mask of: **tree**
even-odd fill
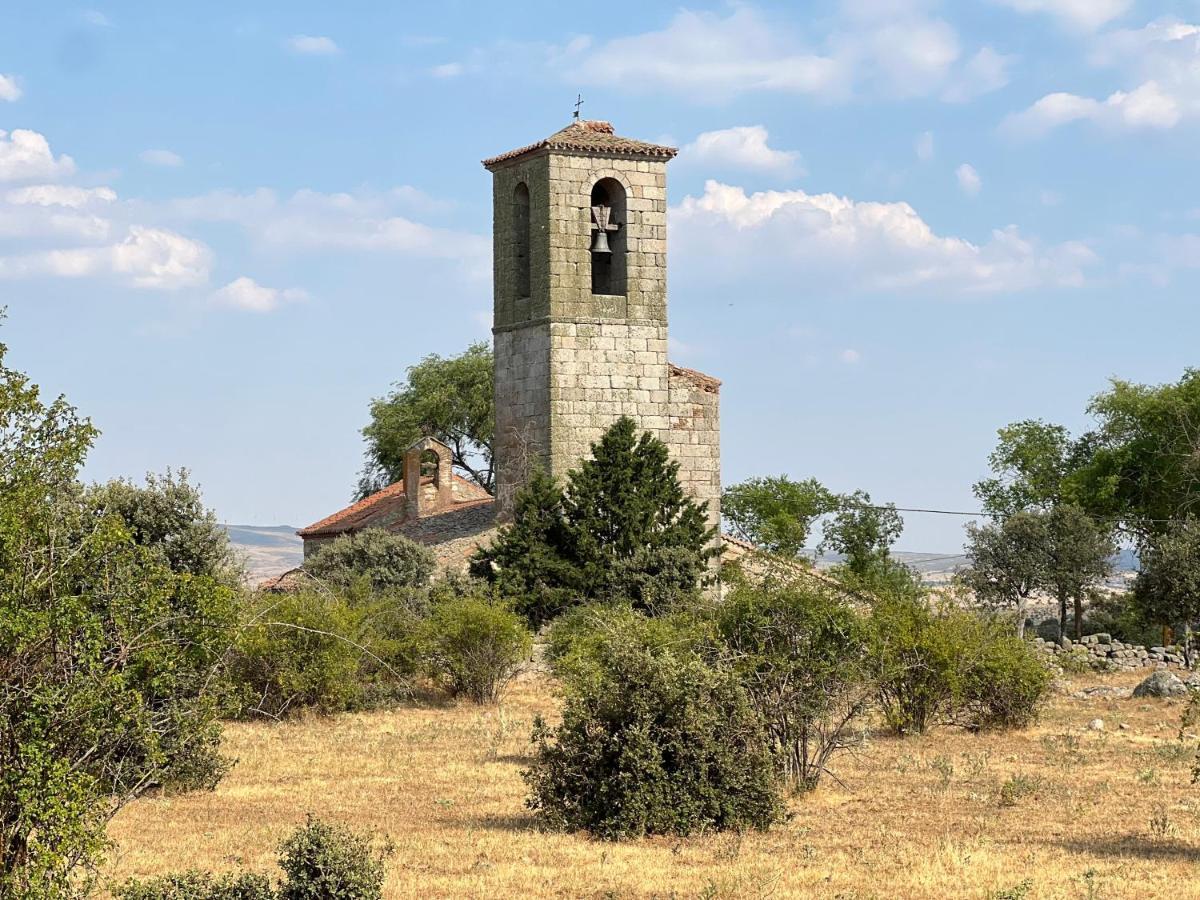
[[[837,511],[825,525],[821,551],[832,550],[844,556],[848,570],[859,577],[882,570],[888,564],[890,549],[903,531],[903,520],[892,504],[874,505],[866,491],[857,491],[839,498]]]
[[[495,428],[493,354],[486,343],[471,344],[461,355],[445,358],[433,354],[408,369],[406,382],[396,385],[392,393],[372,401],[370,408],[371,421],[362,431],[367,443],[366,462],[357,490],[358,498],[364,497],[402,479],[405,450],[422,437],[432,436],[450,447],[453,466],[465,476],[489,492],[494,490],[493,440]]]
[[[1083,601],[1091,589],[1112,571],[1110,559],[1117,550],[1111,534],[1075,503],[1058,503],[1046,515],[1046,530],[1045,589],[1055,597],[1059,605],[1059,634],[1065,634],[1068,602],[1074,603],[1074,636],[1078,640],[1082,634]]]
[[[1191,632],[1193,624],[1200,618],[1200,518],[1190,517],[1161,530],[1142,550],[1141,567],[1133,588],[1134,600],[1142,616],[1156,624],[1173,626],[1182,625],[1185,632],[1184,649],[1191,664]]]
[[[1066,428],[1039,420],[1024,420],[999,429],[997,446],[988,459],[994,475],[977,483],[973,491],[989,513],[1004,517],[1018,511],[1048,509],[1063,500],[1068,478],[1079,464],[1084,451],[1081,444],[1072,440]]]
[[[473,570],[495,581],[506,592],[538,589],[533,599],[521,593],[509,595],[535,625],[570,604],[595,599],[629,600],[642,609],[664,608],[695,593],[719,549],[715,544],[716,528],[708,525],[705,509],[687,496],[678,478],[678,463],[671,460],[665,443],[646,432],[639,438],[634,420],[622,416],[592,447],[592,455],[568,474],[564,490],[545,477],[536,475],[516,499],[513,523],[502,530],[491,547],[477,555]]]
[[[1083,439],[1089,449],[1085,461],[1071,479],[1078,500],[1093,514],[1117,521],[1144,543],[1169,530],[1171,522],[1200,513],[1200,369],[1188,369],[1177,383],[1152,386],[1114,380],[1109,390],[1093,398],[1088,410],[1098,421],[1098,427]]]
[[[98,513],[115,515],[123,522],[135,545],[148,548],[176,573],[210,577],[223,582],[237,584],[241,575],[241,567],[235,558],[226,533],[213,512],[205,507],[199,489],[188,482],[188,470],[168,471],[163,475],[147,474],[144,487],[122,478],[89,488],[86,495],[89,503]]]
[[[813,521],[837,508],[836,497],[813,478],[797,482],[785,476],[749,479],[726,489],[722,496],[722,514],[742,538],[770,552],[791,558],[799,557],[807,542]]]
[[[968,524],[966,552],[971,564],[961,576],[981,603],[998,608],[1014,607],[1017,614],[1017,635],[1023,637],[1028,600],[1046,581],[1049,540],[1046,515],[1030,512],[1017,512],[1000,521],[980,526],[973,523]]]
[[[0,344],[0,896],[18,898],[70,897],[104,848],[104,822],[125,803],[153,787],[171,782],[211,786],[222,772],[216,752],[219,735],[215,672],[229,646],[236,609],[235,591],[208,576],[172,571],[161,547],[139,545],[120,516],[95,509],[77,476],[97,431],[61,398],[46,405],[26,376],[4,367],[5,348]]]

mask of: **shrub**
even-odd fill
[[[348,588],[364,581],[371,590],[380,592],[427,585],[436,569],[436,559],[432,551],[404,536],[378,528],[369,528],[357,533],[342,535],[319,549],[304,563],[304,568],[313,575],[335,586]]]
[[[977,730],[1025,728],[1034,722],[1049,692],[1051,679],[1049,671],[1028,643],[1014,636],[1000,623],[982,620],[977,627],[978,642],[974,657],[967,669],[963,689],[968,726]]]
[[[170,875],[143,882],[132,880],[117,888],[114,893],[115,900],[276,900],[277,896],[266,876],[248,874],[216,876],[206,873],[190,870],[180,874]]]
[[[879,597],[872,612],[872,663],[880,707],[888,726],[900,733],[922,733],[936,724],[951,724],[973,729],[1024,727],[1032,722],[1049,686],[1049,672],[1028,643],[1014,636],[1007,625],[948,604],[934,609],[920,592]]]
[[[758,583],[742,582],[716,612],[720,643],[716,651],[730,663],[764,721],[779,769],[796,790],[814,789],[833,756],[856,742],[851,725],[867,706],[872,694],[865,664],[868,636],[862,620],[837,591],[808,579],[787,581],[769,578]]]
[[[535,725],[536,761],[524,775],[532,793],[526,802],[547,828],[584,829],[605,840],[653,834],[685,835],[704,829],[765,828],[780,818],[781,810],[773,764],[760,720],[732,673],[711,666],[694,653],[653,647],[620,638],[601,641],[595,648],[595,665],[570,682],[561,725],[551,731],[539,718]]]
[[[399,604],[364,606],[353,605],[340,595],[305,592],[288,595],[268,595],[260,597],[241,636],[232,672],[242,691],[243,712],[279,718],[306,708],[328,713],[362,708],[379,695],[398,692],[405,686],[402,680],[416,668],[411,639],[404,634],[412,630],[414,617]]]
[[[422,648],[428,673],[456,696],[465,696],[477,703],[494,703],[529,655],[533,639],[521,618],[507,604],[491,595],[489,587],[475,583],[466,588],[464,593],[435,602],[429,617],[422,625]]]
[[[376,846],[370,837],[315,819],[310,814],[305,825],[297,829],[282,845],[279,865],[286,877],[275,890],[266,876],[250,874],[217,876],[192,870],[145,881],[132,880],[113,889],[116,900],[380,900],[385,875],[384,862],[392,849],[390,845]]]
[[[385,873],[384,862],[392,850],[391,846],[374,847],[371,839],[340,826],[324,823],[309,816],[306,824],[293,833],[282,846],[279,864],[286,877],[278,892],[279,900],[376,900],[381,897]]]

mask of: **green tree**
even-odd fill
[[[1117,549],[1109,531],[1074,503],[1058,503],[1045,515],[1047,540],[1044,589],[1056,598],[1059,605],[1059,634],[1065,634],[1069,602],[1074,607],[1074,635],[1077,640],[1082,636],[1083,602],[1095,585],[1110,574],[1112,567],[1110,559]]]
[[[966,552],[971,566],[960,575],[980,603],[996,608],[1012,608],[1016,610],[1018,636],[1023,636],[1029,598],[1046,583],[1050,542],[1046,514],[1022,511],[1014,513],[1002,520],[980,526],[974,523],[967,524]]]
[[[520,594],[512,598],[536,625],[568,604],[596,599],[629,600],[640,608],[662,608],[694,595],[719,549],[715,544],[716,528],[708,525],[705,509],[686,494],[678,478],[678,463],[671,460],[665,443],[646,432],[639,439],[635,422],[623,416],[592,447],[592,455],[568,474],[566,487],[561,492],[545,477],[534,477],[515,504],[513,524],[503,529],[492,546],[477,557],[473,568],[509,591],[531,584],[538,589],[534,608]],[[533,575],[515,574],[514,567],[531,568]]]
[[[460,355],[445,358],[432,354],[407,370],[407,379],[386,396],[373,400],[370,409],[371,422],[362,430],[367,443],[366,462],[357,490],[358,497],[364,497],[402,479],[405,451],[415,442],[426,435],[436,438],[451,448],[453,466],[465,476],[489,492],[494,490],[493,438],[495,428],[493,356],[488,344],[480,342],[472,345]]]
[[[890,549],[903,531],[903,521],[893,504],[881,505],[873,504],[868,493],[856,490],[853,494],[840,496],[836,512],[825,525],[821,548],[822,552],[831,550],[842,555],[849,571],[860,578],[885,569],[889,561]]]
[[[786,476],[750,478],[726,489],[722,496],[722,514],[742,538],[770,552],[791,558],[799,557],[807,542],[813,521],[837,508],[837,498],[814,478],[796,482]]]
[[[1097,428],[1083,439],[1088,448],[1085,461],[1072,476],[1072,487],[1078,499],[1094,515],[1118,521],[1142,542],[1169,530],[1172,522],[1197,514],[1200,503],[1200,370],[1189,368],[1178,382],[1160,385],[1142,385],[1114,379],[1110,388],[1093,399],[1088,410],[1097,420]]]
[[[1135,582],[1133,592],[1136,606],[1144,618],[1159,625],[1182,626],[1185,633],[1184,646],[1190,666],[1192,653],[1190,637],[1193,626],[1200,617],[1200,518],[1189,517],[1160,530],[1142,550],[1140,571]]]
[[[212,510],[206,508],[198,488],[189,482],[187,470],[168,471],[163,475],[147,474],[144,487],[120,478],[88,489],[87,500],[99,513],[115,515],[124,523],[134,543],[157,554],[175,573],[209,577],[235,585],[241,577],[241,568],[233,553],[227,534]]]
[[[1024,420],[999,429],[997,447],[989,457],[989,465],[994,474],[974,485],[974,492],[988,512],[1003,517],[1022,511],[1049,509],[1064,500],[1069,490],[1068,479],[1081,463],[1086,451],[1084,445],[1071,439],[1066,427],[1038,420]]]
[[[103,850],[105,821],[126,802],[155,786],[175,782],[212,784],[221,771],[214,752],[219,736],[213,674],[232,638],[227,626],[237,610],[234,591],[210,577],[172,571],[159,547],[139,545],[120,516],[96,510],[77,476],[97,432],[61,398],[47,404],[26,377],[4,366],[5,348],[0,344],[0,896],[30,900],[72,896]]]

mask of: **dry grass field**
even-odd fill
[[[1099,898],[1200,897],[1200,788],[1189,785],[1193,748],[1177,741],[1180,702],[1072,697],[1072,693],[1094,685],[1131,688],[1138,674],[1078,677],[1055,696],[1040,725],[1024,733],[972,735],[945,729],[920,738],[871,737],[858,756],[841,760],[836,781],[790,803],[791,820],[767,833],[727,834],[613,844],[535,830],[522,802],[532,716],[556,710],[551,681],[536,675],[516,683],[501,708],[426,706],[281,724],[235,724],[227,728],[227,749],[238,763],[214,794],[143,800],[121,812],[109,830],[117,845],[107,874],[121,879],[188,867],[272,871],[277,843],[308,813],[386,834],[394,843],[385,893],[387,897],[764,897],[893,898],[958,897]],[[1097,716],[1106,722],[1103,733],[1086,727]]]

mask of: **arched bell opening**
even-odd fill
[[[613,178],[603,178],[594,185],[591,192],[591,242],[590,247],[592,286],[592,294],[625,296],[627,289],[627,233],[626,194],[623,185]]]

